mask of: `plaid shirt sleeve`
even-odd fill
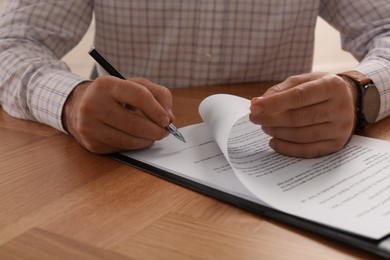
[[[60,59],[81,39],[88,27],[94,11],[96,26],[94,45],[118,67],[127,77],[143,77],[168,87],[178,87],[260,81],[281,81],[290,75],[310,72],[312,63],[316,17],[320,15],[341,32],[343,48],[351,53],[361,62],[355,69],[371,77],[381,91],[380,119],[390,115],[390,17],[390,0],[248,0],[232,1],[218,0],[202,1],[160,0],[147,1],[137,0],[74,0],[52,1],[30,0],[6,0],[0,22],[0,103],[6,112],[16,117],[39,121],[62,130],[61,115],[65,100],[75,86],[85,80],[71,73],[68,68]],[[97,68],[100,74],[104,73],[103,69]]]
[[[342,47],[347,51],[353,54],[361,63],[354,69],[371,78],[376,85],[380,93],[381,99],[381,105],[378,120],[390,115],[390,14],[390,1],[386,0],[377,0],[373,1],[359,0],[323,0],[320,15],[341,33]]]
[[[6,112],[15,117],[41,122],[63,131],[61,118],[63,105],[68,95],[76,85],[85,80],[71,73],[67,65],[60,61],[61,57],[77,44],[87,30],[92,18],[92,3],[86,0],[44,1],[9,0],[4,2],[4,7],[0,20],[0,104]]]

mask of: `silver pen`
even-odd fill
[[[89,53],[95,60],[98,64],[104,68],[110,75],[126,80],[126,78],[112,65],[111,65],[93,46],[89,52]],[[172,123],[168,123],[170,124],[166,127],[167,131],[183,142],[187,142],[183,136],[178,130]]]

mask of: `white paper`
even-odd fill
[[[249,111],[250,101],[239,97],[224,94],[209,96],[201,104],[199,110],[205,124],[188,126],[180,130],[187,140],[187,144],[179,142],[173,137],[169,137],[157,143],[149,149],[128,153],[126,155],[198,182],[253,201],[270,206],[282,211],[349,232],[371,238],[378,239],[390,233],[390,142],[358,136],[354,136],[346,147],[337,153],[314,159],[306,159],[284,156],[273,151],[268,145],[269,137],[262,132],[260,126],[254,124],[249,121]]]
[[[206,125],[202,123],[181,128],[180,131],[186,139],[186,143],[181,142],[171,135],[164,139],[156,143],[151,147],[144,150],[122,153],[127,156],[149,164],[194,181],[255,202],[260,203],[264,203],[245,188],[237,178],[231,167],[215,141]]]

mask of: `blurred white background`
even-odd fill
[[[320,18],[318,18],[316,29],[316,35],[313,71],[324,71],[337,73],[343,71],[352,69],[358,62],[347,52],[341,50],[340,39],[338,32],[331,27],[324,21]],[[87,52],[92,46],[94,30],[94,24],[92,23],[86,35],[74,49],[63,58],[68,64],[74,73],[87,77],[90,75],[93,62]],[[2,4],[3,0],[0,0],[0,10]]]

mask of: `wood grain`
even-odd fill
[[[34,259],[38,260],[55,259],[89,260],[96,259],[106,260],[107,259],[128,260],[133,259],[124,255],[99,248],[77,241],[60,236],[56,234],[35,228],[30,230],[10,241],[0,246],[0,259],[11,259],[15,260]]]
[[[51,128],[37,123],[12,118],[0,109],[0,259],[51,259],[55,255],[60,259],[263,259],[377,259],[377,257],[358,250],[245,211],[160,179],[144,172],[106,157],[92,154],[84,150],[69,136]],[[201,121],[197,111],[200,101],[207,96],[216,93],[231,93],[249,98],[261,95],[271,83],[204,87],[172,90],[174,100],[175,124],[179,127]],[[390,141],[390,118],[366,129],[365,135]]]

